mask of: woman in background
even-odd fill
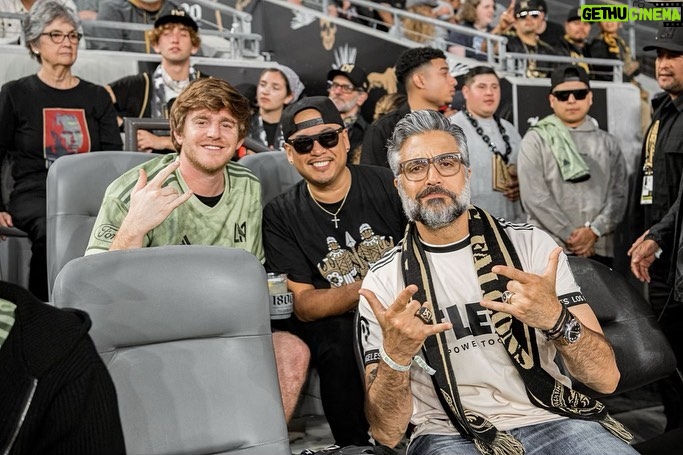
[[[26,44],[31,56],[40,63],[37,74],[6,83],[0,92],[0,167],[11,161],[14,185],[9,198],[9,205],[5,207],[3,201],[7,197],[0,197],[0,226],[14,226],[28,233],[32,246],[29,282],[29,291],[45,302],[48,298],[46,255],[46,179],[49,166],[61,156],[98,150],[121,150],[122,143],[116,120],[116,114],[110,98],[104,88],[81,79],[72,74],[71,69],[77,58],[79,42],[83,36],[78,32],[80,22],[77,13],[56,0],[38,0],[32,7],[24,23]]]

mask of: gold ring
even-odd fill
[[[430,309],[424,306],[422,306],[416,311],[415,316],[422,320],[425,324],[427,324],[431,323],[432,319],[432,313]]]
[[[508,304],[512,304],[511,300],[514,295],[514,293],[510,291],[507,290],[503,292],[502,297],[502,302]]]

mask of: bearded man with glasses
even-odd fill
[[[319,372],[322,403],[336,443],[342,445],[368,445],[368,426],[364,416],[364,393],[353,349],[353,320],[359,297],[360,282],[372,265],[370,258],[378,258],[402,236],[405,220],[390,170],[378,167],[347,165],[347,155],[350,145],[344,122],[338,110],[329,98],[317,96],[303,99],[289,106],[284,110],[281,122],[286,152],[290,162],[303,177],[302,181],[266,205],[263,217],[263,236],[266,255],[266,267],[269,271],[288,274],[288,287],[294,297],[294,315],[280,327],[297,335],[307,343],[311,352],[311,361]]]
[[[628,182],[625,160],[615,137],[599,128],[596,121],[587,115],[593,100],[588,77],[584,69],[578,66],[565,66],[554,71],[551,78],[550,105],[554,113],[531,128],[523,138],[518,159],[518,175],[522,204],[529,217],[529,222],[549,232],[566,253],[594,259],[612,267],[614,255],[614,232],[624,215],[627,206]]]
[[[366,412],[374,441],[394,448],[412,424],[407,455],[464,455],[499,454],[513,455],[636,454],[626,442],[631,436],[609,416],[601,403],[570,388],[571,381],[553,361],[557,353],[574,378],[605,394],[615,391],[620,375],[611,346],[604,337],[600,325],[574,279],[567,260],[550,236],[534,226],[501,220],[470,204],[470,171],[468,147],[463,131],[435,111],[417,110],[400,119],[389,143],[388,158],[410,224],[400,245],[375,264],[362,283],[358,329],[365,363]]]

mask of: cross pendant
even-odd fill
[[[338,223],[340,220],[335,214],[334,217],[331,221],[334,222],[335,226],[335,229],[338,229]]]

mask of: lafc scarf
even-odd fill
[[[614,434],[626,442],[633,437],[621,424],[610,417],[602,403],[563,385],[541,368],[535,330],[506,313],[493,311],[491,318],[495,329],[525,385],[529,399],[536,406],[566,417],[597,421]],[[460,434],[474,443],[480,453],[487,455],[521,455],[526,452],[520,441],[507,432],[498,431],[494,425],[477,412],[463,407],[459,396],[457,382],[448,352],[447,340],[444,332],[425,339],[423,350],[430,366],[437,371],[432,377],[437,394],[445,411]],[[521,269],[521,264],[512,243],[500,225],[484,210],[470,206],[468,213],[470,240],[474,263],[484,300],[500,300],[509,279],[491,272],[491,268],[496,265],[506,265]],[[433,308],[433,314],[439,314],[439,303],[434,292],[427,259],[413,222],[407,228],[402,251],[403,277],[406,284],[416,284],[419,290],[413,297],[420,302],[429,301]]]

